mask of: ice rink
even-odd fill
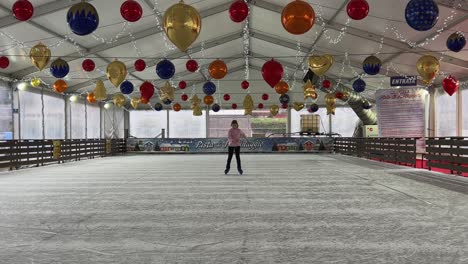
[[[243,155],[244,176],[236,175],[234,158],[231,174],[224,176],[225,155],[146,155],[113,157],[28,169],[0,174],[0,263],[10,264],[97,263],[302,263],[351,263],[368,264],[391,263],[431,264],[468,263],[468,181],[462,178],[339,155],[309,155],[278,154],[274,155]]]

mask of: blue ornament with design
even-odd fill
[[[309,112],[314,113],[318,111],[319,110],[319,106],[318,105],[314,103],[315,104],[311,104],[308,109]]]
[[[405,11],[405,16],[407,24],[414,29],[420,31],[426,31],[432,29],[438,21],[439,14],[439,10],[438,6],[436,2],[432,0],[411,0],[407,5]]]
[[[207,82],[203,85],[203,92],[207,95],[213,95],[216,91],[217,90],[216,86],[213,82],[209,81]]]
[[[288,94],[284,94],[280,96],[279,101],[282,104],[289,104],[290,100],[290,98]]]
[[[59,58],[52,62],[50,69],[51,74],[56,78],[63,78],[68,74],[70,69],[68,63],[64,60],[60,58]]]
[[[446,44],[448,49],[454,52],[458,52],[462,50],[465,47],[466,43],[466,39],[464,35],[460,32],[456,32],[452,34],[451,34],[447,40]]]
[[[122,94],[126,94],[126,95],[130,94],[134,91],[134,87],[133,83],[129,82],[131,81],[125,80],[127,81],[122,82],[120,86],[120,92],[121,90]]]
[[[375,75],[379,73],[381,68],[382,64],[381,60],[375,56],[370,56],[366,58],[363,63],[363,69],[365,72],[366,73],[370,75]]]
[[[156,72],[158,76],[162,79],[166,80],[171,78],[174,76],[175,72],[175,68],[174,64],[170,61],[166,59],[162,60],[156,65]]]
[[[88,35],[95,31],[98,27],[99,23],[99,16],[94,6],[84,1],[73,5],[69,10],[67,14],[67,21],[72,32],[79,36],[83,36]]]
[[[366,85],[365,81],[359,78],[360,79],[355,80],[352,85],[355,92],[360,93],[365,91]]]
[[[162,101],[164,103],[162,104],[169,105],[173,102],[169,99],[166,99]]]
[[[213,104],[211,108],[212,108],[212,111],[217,112],[219,112],[221,108],[218,104]]]
[[[161,111],[163,109],[163,105],[160,103],[156,103],[154,107],[155,110],[157,111]]]

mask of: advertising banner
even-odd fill
[[[226,138],[196,138],[190,139],[182,138],[160,139],[141,139],[131,138],[127,140],[127,151],[162,152],[216,153],[227,152],[228,142]],[[254,153],[265,152],[305,152],[332,151],[333,145],[333,139],[326,137],[308,137],[306,138],[247,138],[241,140],[241,146],[242,152],[250,152]]]

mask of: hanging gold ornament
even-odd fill
[[[199,99],[197,95],[194,95],[190,100],[191,104],[191,108],[193,111],[193,115],[196,116],[201,116],[202,114],[202,109],[200,105],[201,104],[201,100]]]
[[[130,102],[133,108],[136,109],[138,108],[139,103],[140,99],[138,98],[131,98],[131,101]]]
[[[330,68],[333,64],[333,60],[334,61],[332,56],[327,54],[327,55],[320,56],[314,55],[310,57],[309,58],[309,66],[310,70],[314,72],[315,74],[319,76],[323,76]]]
[[[309,79],[303,87],[304,91],[304,100],[307,100],[307,98],[312,98],[310,99],[315,100],[319,97],[318,96],[315,89],[317,88],[313,85],[312,84],[310,80]]]
[[[49,61],[51,56],[51,52],[49,48],[40,42],[40,43],[31,48],[30,53],[30,58],[32,62],[32,64],[36,67],[41,71],[47,65]]]
[[[420,58],[417,63],[417,70],[426,85],[429,85],[433,80],[439,72],[440,68],[440,64],[438,59],[433,56],[429,55],[425,55]]]
[[[200,33],[201,29],[201,17],[197,10],[191,6],[186,4],[181,0],[180,2],[172,6],[165,12],[163,20],[164,24],[164,29],[167,36],[175,46],[177,46],[182,52],[186,52],[189,46],[196,40]]]
[[[113,97],[113,99],[114,105],[115,105],[120,108],[124,106],[126,101],[126,99],[124,95],[120,93],[116,93]]]
[[[174,92],[175,90],[168,81],[166,81],[165,86],[160,89],[161,95],[161,100],[164,101],[168,100],[173,101],[174,101]]]
[[[127,75],[127,70],[125,64],[120,61],[116,60],[112,61],[107,67],[106,72],[107,77],[112,84],[116,87],[118,87],[125,79]]]
[[[297,111],[301,111],[304,107],[305,105],[304,103],[294,102],[293,104],[293,108]]]
[[[331,114],[335,115],[336,105],[336,95],[333,93],[329,93],[325,96],[325,100],[327,111],[327,115],[331,115]]]
[[[252,112],[254,108],[254,103],[252,98],[249,93],[247,96],[246,94],[244,101],[243,100],[244,115],[252,115]]]
[[[41,82],[41,79],[35,77],[35,78],[32,79],[30,83],[32,87],[36,87],[35,88],[40,86]]]
[[[96,86],[93,92],[96,100],[101,101],[106,100],[107,98],[107,94],[106,89],[102,80],[98,80],[96,83]]]
[[[270,112],[272,116],[276,116],[279,112],[279,106],[277,105],[272,105],[270,108]]]

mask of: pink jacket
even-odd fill
[[[244,132],[238,128],[231,128],[228,133],[228,138],[229,146],[233,147],[237,147],[240,146],[240,138],[245,138],[246,136]]]

